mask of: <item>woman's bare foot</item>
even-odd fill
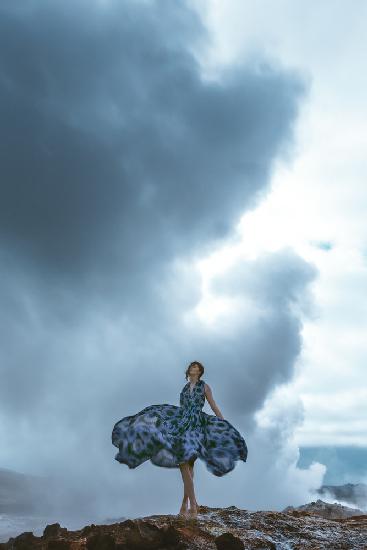
[[[188,513],[188,510],[187,501],[186,501],[182,503],[179,513],[179,516],[186,517],[187,517]]]
[[[194,505],[196,506],[191,506],[189,512],[189,517],[192,518],[197,519],[198,510],[198,506]]]

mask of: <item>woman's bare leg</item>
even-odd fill
[[[190,502],[190,513],[193,517],[197,517],[197,507],[195,494],[193,480],[189,463],[185,462],[187,463],[179,464],[184,484],[184,496],[180,513],[184,513],[187,509],[186,504],[188,498]]]
[[[193,481],[194,479],[194,463],[195,461],[191,462],[189,462],[190,471],[192,479]],[[197,502],[196,503],[196,507],[199,508],[199,506]]]
[[[188,508],[189,500],[189,496],[185,489],[182,503],[180,511],[180,514],[183,514],[187,512]],[[192,479],[194,478],[194,463],[192,462],[188,462],[189,467],[189,471]],[[184,482],[184,477],[183,472],[181,467],[181,472],[183,480]],[[181,464],[180,467],[182,466]]]
[[[186,515],[188,510],[188,493],[186,490],[185,482],[184,467],[184,463],[180,464],[179,465],[182,477],[184,484],[184,494],[180,510],[179,515]]]

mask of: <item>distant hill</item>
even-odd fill
[[[42,514],[48,511],[45,497],[47,493],[47,478],[21,473],[5,468],[0,468],[0,514],[21,515],[26,514],[33,515]]]
[[[328,495],[332,498],[353,504],[363,509],[367,509],[367,484],[361,483],[353,484],[349,483],[342,485],[323,485],[316,491],[322,496],[328,496]]]
[[[337,519],[363,515],[366,514],[362,510],[345,506],[338,503],[327,503],[319,499],[317,501],[298,506],[298,507],[289,506],[284,509],[283,512],[297,511],[301,511],[310,513],[324,518],[331,519]]]

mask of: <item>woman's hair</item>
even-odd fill
[[[192,366],[196,365],[198,366],[200,370],[199,379],[201,378],[204,372],[204,366],[198,361],[194,361],[190,363],[186,370],[185,374],[185,378],[188,379],[190,368]]]

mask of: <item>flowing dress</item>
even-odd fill
[[[246,462],[248,453],[246,442],[237,429],[228,421],[202,411],[205,401],[205,380],[199,379],[191,390],[189,381],[183,388],[180,394],[180,406],[168,404],[157,404],[148,406],[134,415],[124,417],[114,425],[112,433],[112,444],[119,449],[115,459],[131,468],[135,468],[149,459],[154,465],[169,468],[178,468],[181,463],[195,461],[198,457],[203,461],[210,472],[219,477],[224,475],[233,470],[238,460]]]

